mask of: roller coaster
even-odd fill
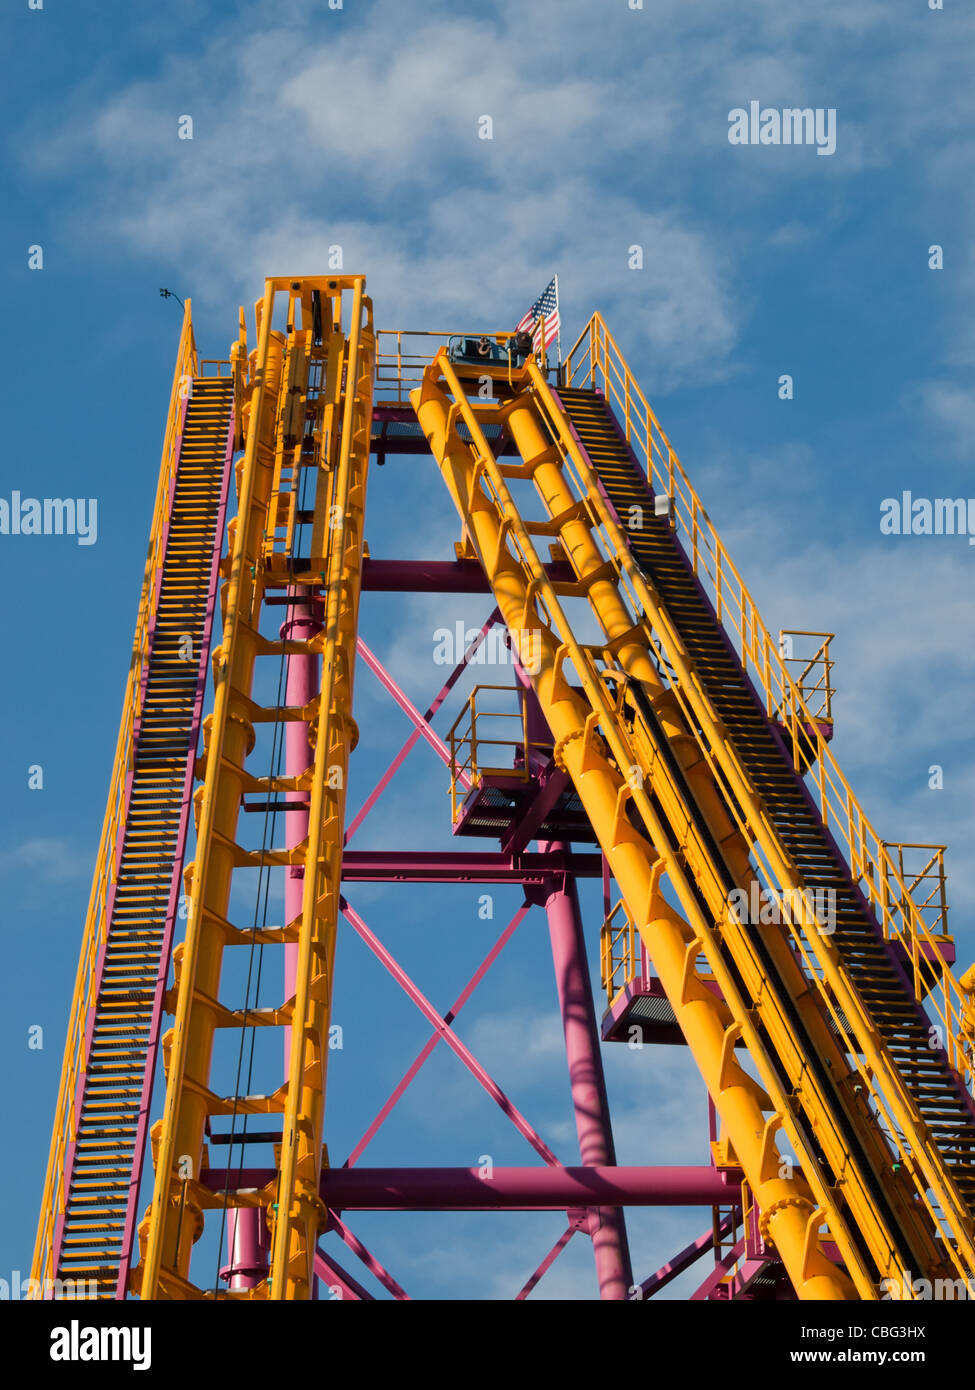
[[[918,1279],[975,1288],[975,973],[954,975],[941,848],[880,840],[834,757],[831,633],[770,633],[657,418],[598,312],[557,366],[526,334],[377,331],[363,276],[268,278],[249,342],[244,310],[227,360],[200,359],[186,302],[121,722],[70,1014],[32,1273],[41,1289],[83,1285],[102,1300],[311,1300],[410,1296],[355,1232],[355,1211],[563,1213],[566,1230],[514,1296],[525,1299],[574,1235],[592,1243],[599,1297],[648,1300],[699,1263],[694,1300],[874,1300],[914,1297]],[[543,911],[549,931],[580,1157],[560,1159],[458,1035],[455,1018],[527,913]],[[336,941],[353,933],[426,1019],[431,1037],[341,1167],[330,1160],[326,1082],[332,1042]],[[349,899],[358,883],[515,885],[525,898],[452,1008],[435,1007]],[[529,1166],[368,1168],[360,1157],[436,1046],[448,1048],[535,1153]],[[602,1048],[636,1042],[635,1065],[651,1067],[661,1045],[687,1047],[710,1096],[711,1131],[698,1166],[620,1166],[616,1159]],[[359,635],[359,606],[393,594],[483,594],[496,606],[482,627],[451,642],[450,673],[422,713]],[[365,533],[368,465],[408,458],[411,488],[433,486],[434,462],[459,518],[454,553],[417,560],[370,556]],[[413,747],[425,743],[442,764],[453,850],[356,850],[353,837]],[[353,815],[346,794],[359,740],[353,680],[365,664],[412,726],[407,742]],[[626,1211],[658,1204],[704,1208],[703,1234],[655,1271],[631,1268]],[[508,657],[508,684],[475,685],[449,730],[437,718],[490,640]],[[604,894],[598,956],[604,1002],[593,999],[596,934],[583,926],[579,884]],[[396,467],[374,471],[370,487],[410,492]],[[329,1233],[368,1271],[372,1293],[335,1253]],[[401,1057],[396,1041],[377,1029],[375,1045]],[[268,921],[269,884],[284,912]],[[253,1091],[255,1055],[268,1089]]]

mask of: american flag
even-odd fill
[[[560,333],[560,321],[558,299],[558,276],[556,275],[542,294],[533,304],[516,326],[516,332],[533,331],[533,346],[536,352],[540,350],[543,324],[544,326],[544,341],[546,350]]]

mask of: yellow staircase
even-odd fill
[[[116,773],[92,900],[101,903],[86,932],[45,1198],[50,1244],[38,1247],[33,1277],[66,1288],[82,1286],[101,1299],[125,1297],[167,971],[178,904],[211,625],[215,607],[218,559],[232,448],[233,384],[229,377],[195,377],[184,405],[189,376],[177,374],[171,411],[173,472],[159,500],[133,665],[123,718],[125,752]],[[182,366],[194,367],[196,354],[189,353]]]

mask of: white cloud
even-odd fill
[[[975,391],[949,382],[932,382],[925,382],[920,389],[923,402],[928,412],[949,437],[958,453],[971,459],[975,437]]]
[[[92,872],[93,866],[93,857],[81,852],[65,839],[50,837],[37,837],[26,840],[9,850],[0,852],[0,874],[16,873],[22,880],[28,880],[34,883],[60,883],[76,879]]]
[[[528,1086],[566,1076],[564,1039],[557,1011],[543,1012],[524,1009],[518,1009],[497,1013],[483,1013],[474,1020],[469,1031],[469,1041],[472,1051],[499,1077],[517,1077],[519,1085]]]
[[[928,34],[924,21],[895,24],[880,3],[831,3],[809,12],[765,0],[748,16],[728,16],[724,6],[669,3],[609,15],[590,0],[503,4],[464,16],[445,3],[417,6],[381,0],[363,14],[310,13],[302,5],[249,6],[226,28],[218,20],[197,52],[164,50],[156,73],[110,92],[79,87],[55,128],[62,134],[26,141],[33,172],[52,178],[86,168],[85,191],[67,214],[72,234],[158,260],[204,305],[255,299],[265,274],[314,272],[332,243],[344,247],[346,269],[365,269],[381,323],[509,319],[560,269],[567,325],[597,305],[611,316],[626,309],[634,349],[647,351],[657,394],[694,374],[696,381],[726,376],[741,331],[740,266],[754,252],[754,220],[742,227],[741,212],[783,197],[783,180],[829,180],[816,217],[836,217],[836,174],[887,163],[938,127],[926,96],[937,83],[941,50],[910,49],[925,81],[902,81],[907,36]],[[767,104],[828,105],[840,110],[840,143],[835,159],[807,161],[808,150],[730,150],[726,112],[753,97]],[[645,271],[628,271],[625,250],[635,242],[644,246]],[[494,140],[478,140],[475,122],[486,113],[495,120]],[[176,139],[177,117],[194,115],[194,140]],[[969,87],[955,63],[949,73],[964,109]],[[873,65],[866,76],[855,54],[869,36]],[[558,32],[557,61],[537,64]],[[836,36],[851,47],[845,61],[836,62]],[[714,200],[711,215],[697,212],[703,191]]]
[[[165,61],[158,77],[100,97],[96,116],[69,124],[69,134],[33,146],[34,170],[61,175],[97,153],[92,183],[101,193],[72,210],[76,230],[178,266],[200,303],[253,298],[265,274],[313,272],[331,243],[343,246],[346,268],[365,268],[381,322],[485,321],[485,310],[507,321],[560,269],[566,319],[589,310],[594,291],[605,310],[627,303],[665,381],[693,367],[717,371],[738,336],[728,262],[715,239],[666,198],[647,199],[619,187],[606,159],[669,143],[669,81],[620,87],[617,72],[588,76],[539,66],[520,36],[521,14],[490,23],[446,15],[419,25],[404,6],[377,5],[368,26],[349,26],[326,38],[327,25],[309,25],[298,47],[291,27],[238,30],[236,44],[221,36],[199,57]],[[176,139],[177,115],[194,112],[194,140]],[[635,242],[644,246],[645,271],[628,271],[627,248]],[[478,140],[475,120],[484,113],[495,119],[494,140]]]

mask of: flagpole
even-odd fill
[[[559,315],[557,334],[557,347],[558,355],[559,375],[561,374],[562,358],[561,335],[561,317],[559,303],[559,280],[557,272],[554,277],[555,281],[555,288],[556,308]]]

